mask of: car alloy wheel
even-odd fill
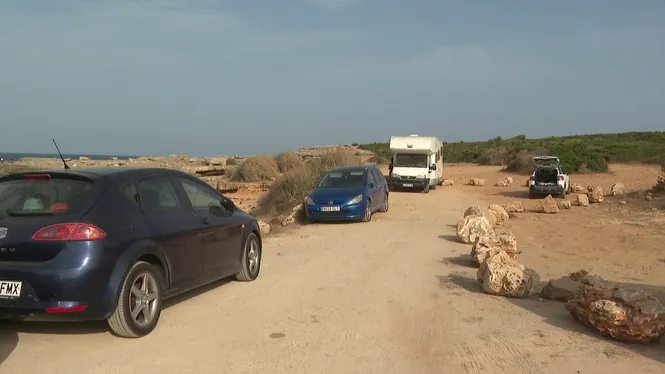
[[[239,272],[235,276],[237,281],[244,281],[246,282],[253,281],[259,276],[262,257],[262,249],[261,244],[256,234],[252,232],[248,236],[244,243],[243,254],[240,266],[241,268]]]
[[[363,221],[366,222],[367,222],[371,221],[372,215],[371,205],[371,201],[367,199],[366,203],[366,207],[365,212],[363,217]]]
[[[158,301],[157,299],[159,294],[157,282],[151,274],[145,272],[138,275],[133,282],[129,299],[129,307],[132,318],[137,325],[141,327],[149,325],[155,318],[158,312]]]
[[[162,291],[165,287],[163,278],[155,266],[147,262],[139,261],[132,266],[123,280],[116,309],[107,321],[112,332],[121,337],[136,338],[149,334],[156,326],[160,318],[162,305]]]

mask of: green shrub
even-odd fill
[[[304,164],[302,157],[295,152],[282,152],[275,158],[279,171],[283,173],[293,170],[303,168]]]
[[[270,180],[279,176],[279,170],[276,162],[272,157],[266,156],[255,156],[247,159],[236,169],[233,176],[233,180],[245,182],[257,182]]]
[[[501,166],[506,165],[509,157],[507,148],[500,146],[502,147],[494,147],[486,150],[479,156],[477,161],[480,165],[497,166]]]

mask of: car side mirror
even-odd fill
[[[374,188],[375,186],[375,184],[370,182],[368,185],[370,188]]]
[[[223,197],[220,202],[222,207],[228,211],[228,212],[233,213],[236,209],[236,207],[234,203],[231,199],[224,197]]]
[[[430,170],[434,171],[437,170],[436,164],[432,164],[430,168]]]

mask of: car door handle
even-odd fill
[[[202,224],[207,225],[209,224],[209,221],[207,217],[202,217]]]

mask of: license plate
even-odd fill
[[[338,206],[324,206],[326,207],[321,207],[320,210],[324,212],[340,211],[340,207]]]
[[[18,298],[21,294],[22,282],[14,281],[0,281],[0,298]]]
[[[404,185],[403,183],[403,187],[413,187],[413,184],[409,183],[405,183]]]

